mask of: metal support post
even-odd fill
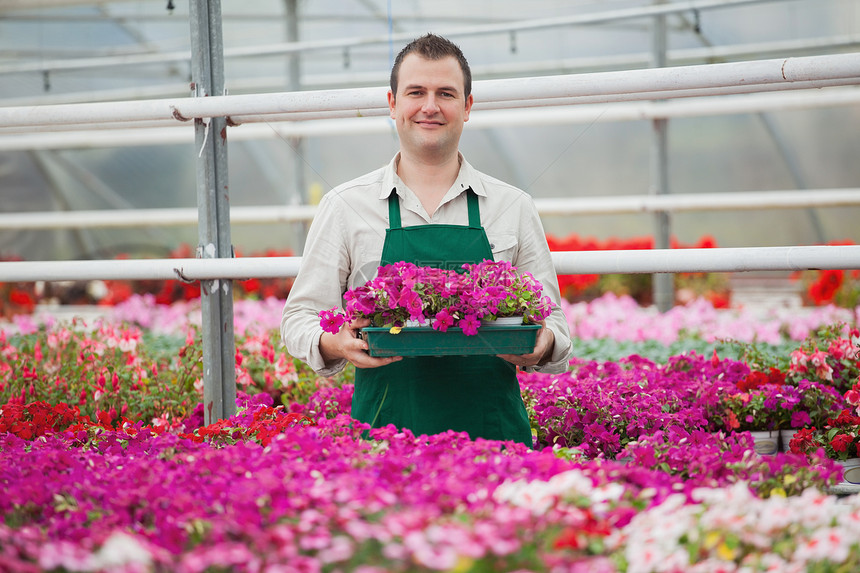
[[[309,201],[306,192],[307,187],[305,175],[305,160],[307,149],[306,139],[300,135],[289,137],[289,142],[292,148],[293,179],[295,187],[292,197],[294,205],[307,205]],[[286,26],[287,42],[294,43],[299,43],[299,17],[297,0],[286,0]],[[301,90],[301,52],[297,51],[289,54],[287,62],[288,66],[287,72],[288,90],[296,92]],[[305,221],[295,222],[296,238],[296,252],[300,253],[304,250],[304,246],[309,226]]]
[[[233,256],[231,244],[227,164],[226,117],[195,118],[195,148],[197,152],[198,258],[229,258]],[[204,393],[204,423],[208,424],[234,415],[236,410],[235,349],[233,315],[232,280],[201,280]],[[190,8],[192,60],[192,96],[199,97],[224,94],[223,48],[220,0],[191,0]]]
[[[652,119],[652,163],[651,174],[652,180],[651,193],[655,195],[664,195],[669,193],[667,136],[668,120],[664,118]],[[654,302],[660,312],[667,312],[674,304],[674,275],[666,273],[652,274],[652,290]],[[652,46],[653,67],[665,67],[666,63],[667,40],[666,15],[656,15],[653,22]],[[659,211],[654,214],[655,249],[670,249],[671,226],[669,212]],[[655,0],[655,4],[665,4],[666,0]]]

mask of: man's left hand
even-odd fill
[[[545,326],[545,319],[538,322],[541,326],[537,336],[534,352],[527,354],[520,355],[508,354],[500,354],[496,356],[522,368],[532,366],[536,366],[546,362],[550,359],[554,345],[554,335],[552,331]]]

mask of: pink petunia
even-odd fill
[[[463,331],[464,335],[473,335],[477,334],[478,329],[480,326],[480,322],[474,314],[467,314],[463,319],[459,320],[458,325]]]
[[[442,332],[446,332],[454,323],[454,318],[446,309],[442,309],[436,314],[435,319],[432,324],[433,329]]]
[[[323,310],[319,312],[320,324],[324,331],[333,334],[338,333],[346,321],[344,316],[336,311],[339,309],[333,309],[328,311]]]

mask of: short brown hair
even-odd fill
[[[455,58],[460,65],[464,78],[464,97],[468,98],[471,92],[471,72],[468,62],[460,48],[449,40],[440,36],[429,33],[412,41],[403,48],[397,56],[392,67],[390,78],[390,87],[392,94],[396,99],[397,91],[399,70],[402,62],[406,55],[414,53],[430,60],[439,60],[451,56]]]

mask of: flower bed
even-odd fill
[[[710,351],[680,350],[663,361],[632,353],[596,360],[578,357],[565,375],[520,374],[520,381],[536,435],[535,448],[484,440],[471,441],[457,432],[422,438],[388,427],[370,431],[371,440],[360,438],[365,426],[348,417],[352,391],[350,372],[333,379],[321,379],[282,352],[275,333],[281,300],[238,311],[237,380],[240,391],[237,416],[202,428],[200,342],[193,307],[148,308],[137,322],[171,316],[177,330],[169,333],[107,320],[97,324],[40,324],[38,315],[8,326],[0,334],[0,526],[0,569],[14,571],[423,571],[679,571],[832,570],[835,563],[849,570],[860,562],[860,504],[856,495],[838,499],[826,492],[839,481],[842,469],[821,450],[764,457],[754,453],[749,432],[728,432],[723,422],[726,395],[772,366],[788,374],[794,355],[794,373],[815,380],[856,377],[856,360],[836,369],[838,347],[820,346],[830,371],[813,361],[816,333],[793,345],[785,334],[772,346],[706,341],[708,332],[678,329],[672,342]],[[647,310],[628,311],[630,321],[653,319]],[[853,396],[841,406],[857,407]],[[843,329],[829,330],[841,340]]]

